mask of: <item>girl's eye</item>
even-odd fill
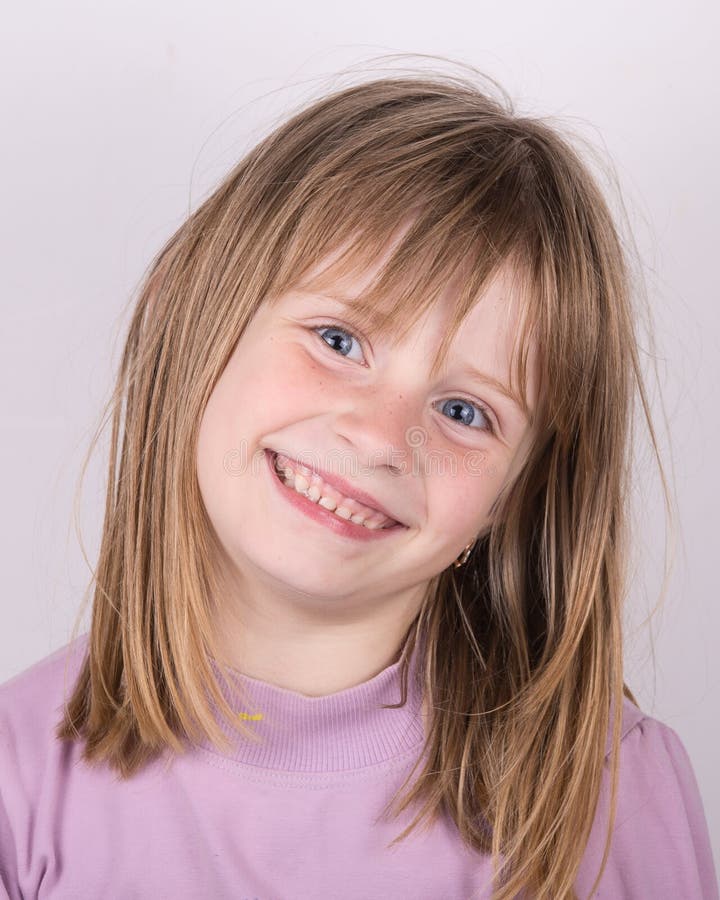
[[[353,341],[359,345],[359,342],[355,335],[343,328],[338,327],[332,324],[324,324],[311,329],[319,334],[323,341],[334,350],[341,352],[341,349],[349,351]],[[320,332],[327,332],[334,333],[329,341]]]
[[[489,408],[483,404],[463,398],[453,398],[438,403],[442,410],[449,412],[454,419],[457,413],[461,417],[454,420],[467,427],[485,431],[492,436],[497,432]],[[314,327],[312,330],[316,332],[327,345],[345,355],[342,350],[350,351],[353,341],[359,345],[357,337],[351,332],[345,329],[329,323]],[[331,337],[328,341],[321,332],[331,333]],[[483,420],[485,424],[477,425],[476,420]],[[476,415],[474,410],[478,411],[480,415]]]
[[[472,401],[461,398],[451,398],[453,399],[438,402],[443,411],[449,411],[452,415],[459,414],[461,418],[455,420],[468,427],[478,430],[485,431],[491,435],[495,435],[495,427],[489,409],[484,405],[476,401]],[[476,420],[483,421],[485,424],[476,425]],[[478,417],[473,410],[478,410],[480,414]]]

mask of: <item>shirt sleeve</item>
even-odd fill
[[[665,900],[718,900],[718,887],[707,824],[697,783],[689,757],[679,737],[673,729],[651,717],[642,717],[621,740],[617,810],[608,862],[601,881],[592,897]],[[609,808],[609,763],[607,763],[597,814],[577,885],[580,897],[587,897],[598,872],[606,834]]]
[[[4,690],[0,690],[0,900],[22,900],[30,895],[26,885],[23,885],[21,867],[24,861],[23,837],[30,832],[32,820],[25,798],[25,784],[22,771],[18,764],[19,754],[16,737]]]
[[[23,900],[19,889],[16,864],[16,849],[13,835],[0,789],[0,900]]]

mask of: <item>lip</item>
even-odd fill
[[[408,529],[402,522],[386,528],[371,529],[338,516],[333,512],[321,506],[293,489],[286,486],[276,472],[274,462],[275,452],[266,448],[264,452],[267,462],[270,476],[278,489],[287,500],[300,511],[310,518],[324,525],[340,536],[366,541],[387,537]]]
[[[370,494],[356,488],[340,476],[325,471],[315,466],[311,466],[306,463],[302,463],[284,452],[283,455],[314,472],[327,484],[349,499],[353,499],[364,505],[381,513],[404,527],[407,527],[384,507]],[[276,451],[268,450],[271,458],[271,463]]]

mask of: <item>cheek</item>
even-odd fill
[[[219,533],[231,533],[233,510],[242,509],[242,502],[252,470],[251,461],[258,442],[265,435],[302,416],[305,410],[312,412],[317,410],[318,390],[322,390],[323,376],[322,367],[312,360],[306,350],[296,344],[258,336],[250,333],[245,340],[241,340],[213,389],[200,422],[196,460],[199,487],[211,520]]]
[[[455,470],[448,467],[432,477],[428,492],[429,512],[436,533],[443,536],[444,543],[455,544],[460,536],[468,535],[483,525],[496,498],[502,482],[502,473],[489,461],[482,465],[475,461],[472,465],[464,466],[462,457],[457,457]]]
[[[302,346],[294,343],[283,343],[276,340],[268,340],[248,354],[245,354],[233,374],[238,397],[243,399],[242,408],[255,410],[257,406],[275,411],[301,408],[306,401],[317,400],[318,392],[327,389],[327,379],[323,369]]]

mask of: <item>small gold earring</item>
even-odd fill
[[[468,544],[461,555],[455,560],[453,564],[455,568],[458,568],[466,563],[468,559],[473,547],[475,543],[474,539],[470,544]]]

